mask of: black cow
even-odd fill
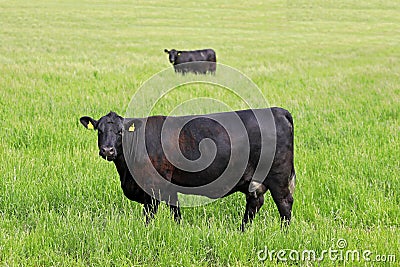
[[[109,161],[113,161],[120,176],[121,186],[125,196],[131,200],[144,204],[144,213],[147,224],[157,211],[160,199],[138,184],[144,183],[152,184],[154,177],[158,175],[176,185],[192,188],[208,184],[221,175],[227,167],[230,161],[234,161],[233,154],[233,147],[245,151],[246,146],[249,147],[249,155],[244,165],[244,172],[236,173],[232,176],[234,183],[223,195],[217,195],[224,190],[224,184],[217,185],[212,189],[206,191],[203,195],[213,198],[223,197],[239,191],[246,195],[246,207],[241,229],[244,230],[246,223],[251,222],[264,202],[264,193],[269,190],[278,209],[282,221],[285,225],[290,223],[293,200],[292,196],[295,184],[295,173],[293,161],[293,147],[294,131],[292,115],[285,109],[275,107],[268,109],[258,109],[193,116],[183,116],[179,117],[155,116],[144,118],[133,118],[125,119],[113,112],[106,115],[97,120],[86,116],[80,118],[80,122],[88,129],[96,129],[98,133],[98,146],[100,156]],[[184,157],[192,161],[198,159],[202,154],[200,142],[210,138],[214,143],[217,152],[213,161],[205,170],[184,170],[172,164],[166,156],[162,142],[161,131],[167,120],[174,125],[183,121],[188,122],[176,133],[179,137],[177,142]],[[275,130],[266,129],[268,138],[274,134],[275,140],[270,165],[266,162],[260,162],[262,150],[261,146],[266,144],[261,140],[262,130],[256,113],[261,114],[270,113],[272,124],[267,127]],[[229,136],[227,130],[218,123],[222,117],[236,115],[244,125],[247,136]],[[166,200],[176,221],[180,221],[181,215],[177,193],[169,191],[167,198],[160,200]],[[265,173],[261,180],[254,181],[253,175],[258,167],[270,167]],[[134,140],[129,145],[125,148],[125,140]],[[151,163],[146,165],[143,160],[147,156]],[[134,155],[135,160],[127,159],[127,155]],[[159,192],[160,188],[154,185],[154,192]],[[144,137],[144,144],[140,144],[140,136]],[[176,131],[174,127],[162,131]],[[141,151],[144,147],[147,151],[145,156]],[[149,171],[153,167],[157,172]]]
[[[216,52],[212,49],[208,49],[188,51],[178,51],[174,49],[171,50],[165,49],[164,50],[165,53],[169,54],[169,61],[173,64],[175,71],[184,74],[188,72],[192,72],[198,74],[207,74],[208,72],[214,74],[216,70]]]

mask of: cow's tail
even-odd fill
[[[293,118],[290,112],[286,110],[285,111],[285,116],[287,120],[288,120],[292,127],[293,130]]]
[[[208,56],[208,60],[206,61],[214,62],[218,61],[216,59],[216,54],[214,50],[210,49],[210,52]]]
[[[289,190],[292,195],[293,195],[294,191],[295,191],[296,175],[294,168],[294,166],[292,166],[292,170],[291,175],[289,179]]]
[[[291,194],[293,194],[295,189],[296,177],[296,175],[294,165],[294,155],[293,156],[292,154],[292,167],[291,174],[289,178],[289,190]],[[293,118],[290,112],[286,111],[285,113],[285,117],[288,121],[291,127],[291,144],[294,146],[294,129]],[[294,154],[294,147],[291,148],[293,153]]]

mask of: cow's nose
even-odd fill
[[[114,156],[115,152],[115,151],[114,147],[102,147],[101,150],[102,154],[106,156]]]

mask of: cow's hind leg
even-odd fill
[[[178,203],[178,206],[170,205],[170,210],[174,217],[174,220],[178,223],[180,223],[181,219],[181,213],[180,208]]]
[[[146,225],[153,219],[155,214],[157,213],[158,207],[160,202],[157,200],[153,198],[149,197],[149,199],[144,203],[144,207],[143,211],[146,221]]]
[[[169,205],[170,209],[171,212],[174,217],[174,220],[178,223],[180,223],[181,217],[181,213],[179,205],[178,197],[176,193],[173,197],[170,197],[170,199],[167,204]]]
[[[249,192],[246,195],[246,208],[244,216],[241,227],[241,230],[244,231],[247,223],[252,222],[256,214],[260,209],[264,203],[264,193],[266,192],[266,188],[263,184],[255,182],[251,182],[251,184],[249,188]]]
[[[282,226],[287,226],[290,224],[292,209],[293,204],[294,200],[292,194],[292,193],[289,188],[290,187],[284,186],[286,187],[274,187],[270,188],[270,191],[273,199],[278,209],[281,218],[281,222]]]

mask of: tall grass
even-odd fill
[[[397,255],[396,262],[400,261],[399,206],[400,138],[399,133],[400,63],[400,4],[394,1],[272,1],[219,1],[184,2],[160,1],[4,1],[0,2],[0,174],[0,264],[6,266],[198,266],[316,265],[331,266],[380,264],[376,262],[352,261],[259,261],[257,252],[266,246],[270,249],[314,250],[318,253],[337,246],[336,241],[345,237],[348,250],[371,250],[374,255]],[[89,115],[97,118],[112,110],[123,114],[133,94],[150,76],[170,66],[163,48],[193,49],[214,47],[219,62],[235,67],[251,78],[261,90],[271,105],[284,107],[292,112],[295,123],[295,162],[297,173],[293,223],[287,233],[281,231],[276,207],[267,192],[266,202],[250,228],[243,234],[237,230],[244,211],[244,196],[236,194],[203,207],[183,209],[183,221],[181,225],[174,224],[167,208],[163,206],[153,222],[145,228],[140,205],[129,201],[123,196],[115,166],[97,157],[96,134],[84,130],[78,121],[80,116]],[[177,88],[155,107],[154,113],[168,114],[176,103],[195,97],[205,96],[220,97],[234,107],[238,104],[234,97],[219,92],[211,93],[208,87],[197,86],[193,93],[187,88]],[[213,110],[211,103],[205,110]]]

